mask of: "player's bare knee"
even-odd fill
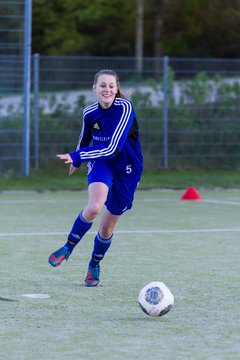
[[[97,216],[100,212],[102,208],[101,204],[97,203],[93,204],[87,207],[87,211],[90,217],[93,218],[97,217]]]
[[[113,232],[113,231],[112,227],[106,226],[101,226],[99,232],[100,232],[100,236],[105,239],[107,239],[111,237]]]

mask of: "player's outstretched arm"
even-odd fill
[[[72,164],[73,162],[72,158],[71,158],[70,154],[57,154],[56,156],[61,160],[65,161],[65,164]]]
[[[66,165],[67,164],[70,164],[69,173],[69,175],[71,175],[76,172],[79,167],[80,167],[81,163],[81,161],[79,160],[74,162],[74,159],[72,159],[71,155],[67,153],[68,154],[58,154],[56,155],[59,159],[64,161]]]

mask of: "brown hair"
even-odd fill
[[[111,75],[115,77],[118,89],[116,96],[116,97],[125,98],[125,97],[121,91],[120,86],[119,78],[116,72],[112,70],[106,69],[105,70],[101,70],[95,74],[94,79],[94,84],[95,86],[98,80],[99,76],[104,75]]]

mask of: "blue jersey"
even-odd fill
[[[83,125],[76,151],[71,154],[74,166],[79,166],[83,162],[98,160],[107,160],[117,171],[121,172],[121,168],[125,170],[126,166],[131,165],[132,169],[136,173],[142,173],[143,160],[139,137],[139,131],[135,113],[131,102],[125,99],[120,98],[116,98],[110,108],[106,109],[101,108],[98,102],[86,107],[83,112]]]

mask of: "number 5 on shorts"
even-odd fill
[[[132,167],[131,166],[133,165],[127,165],[126,168],[126,173],[128,174],[132,172]]]

